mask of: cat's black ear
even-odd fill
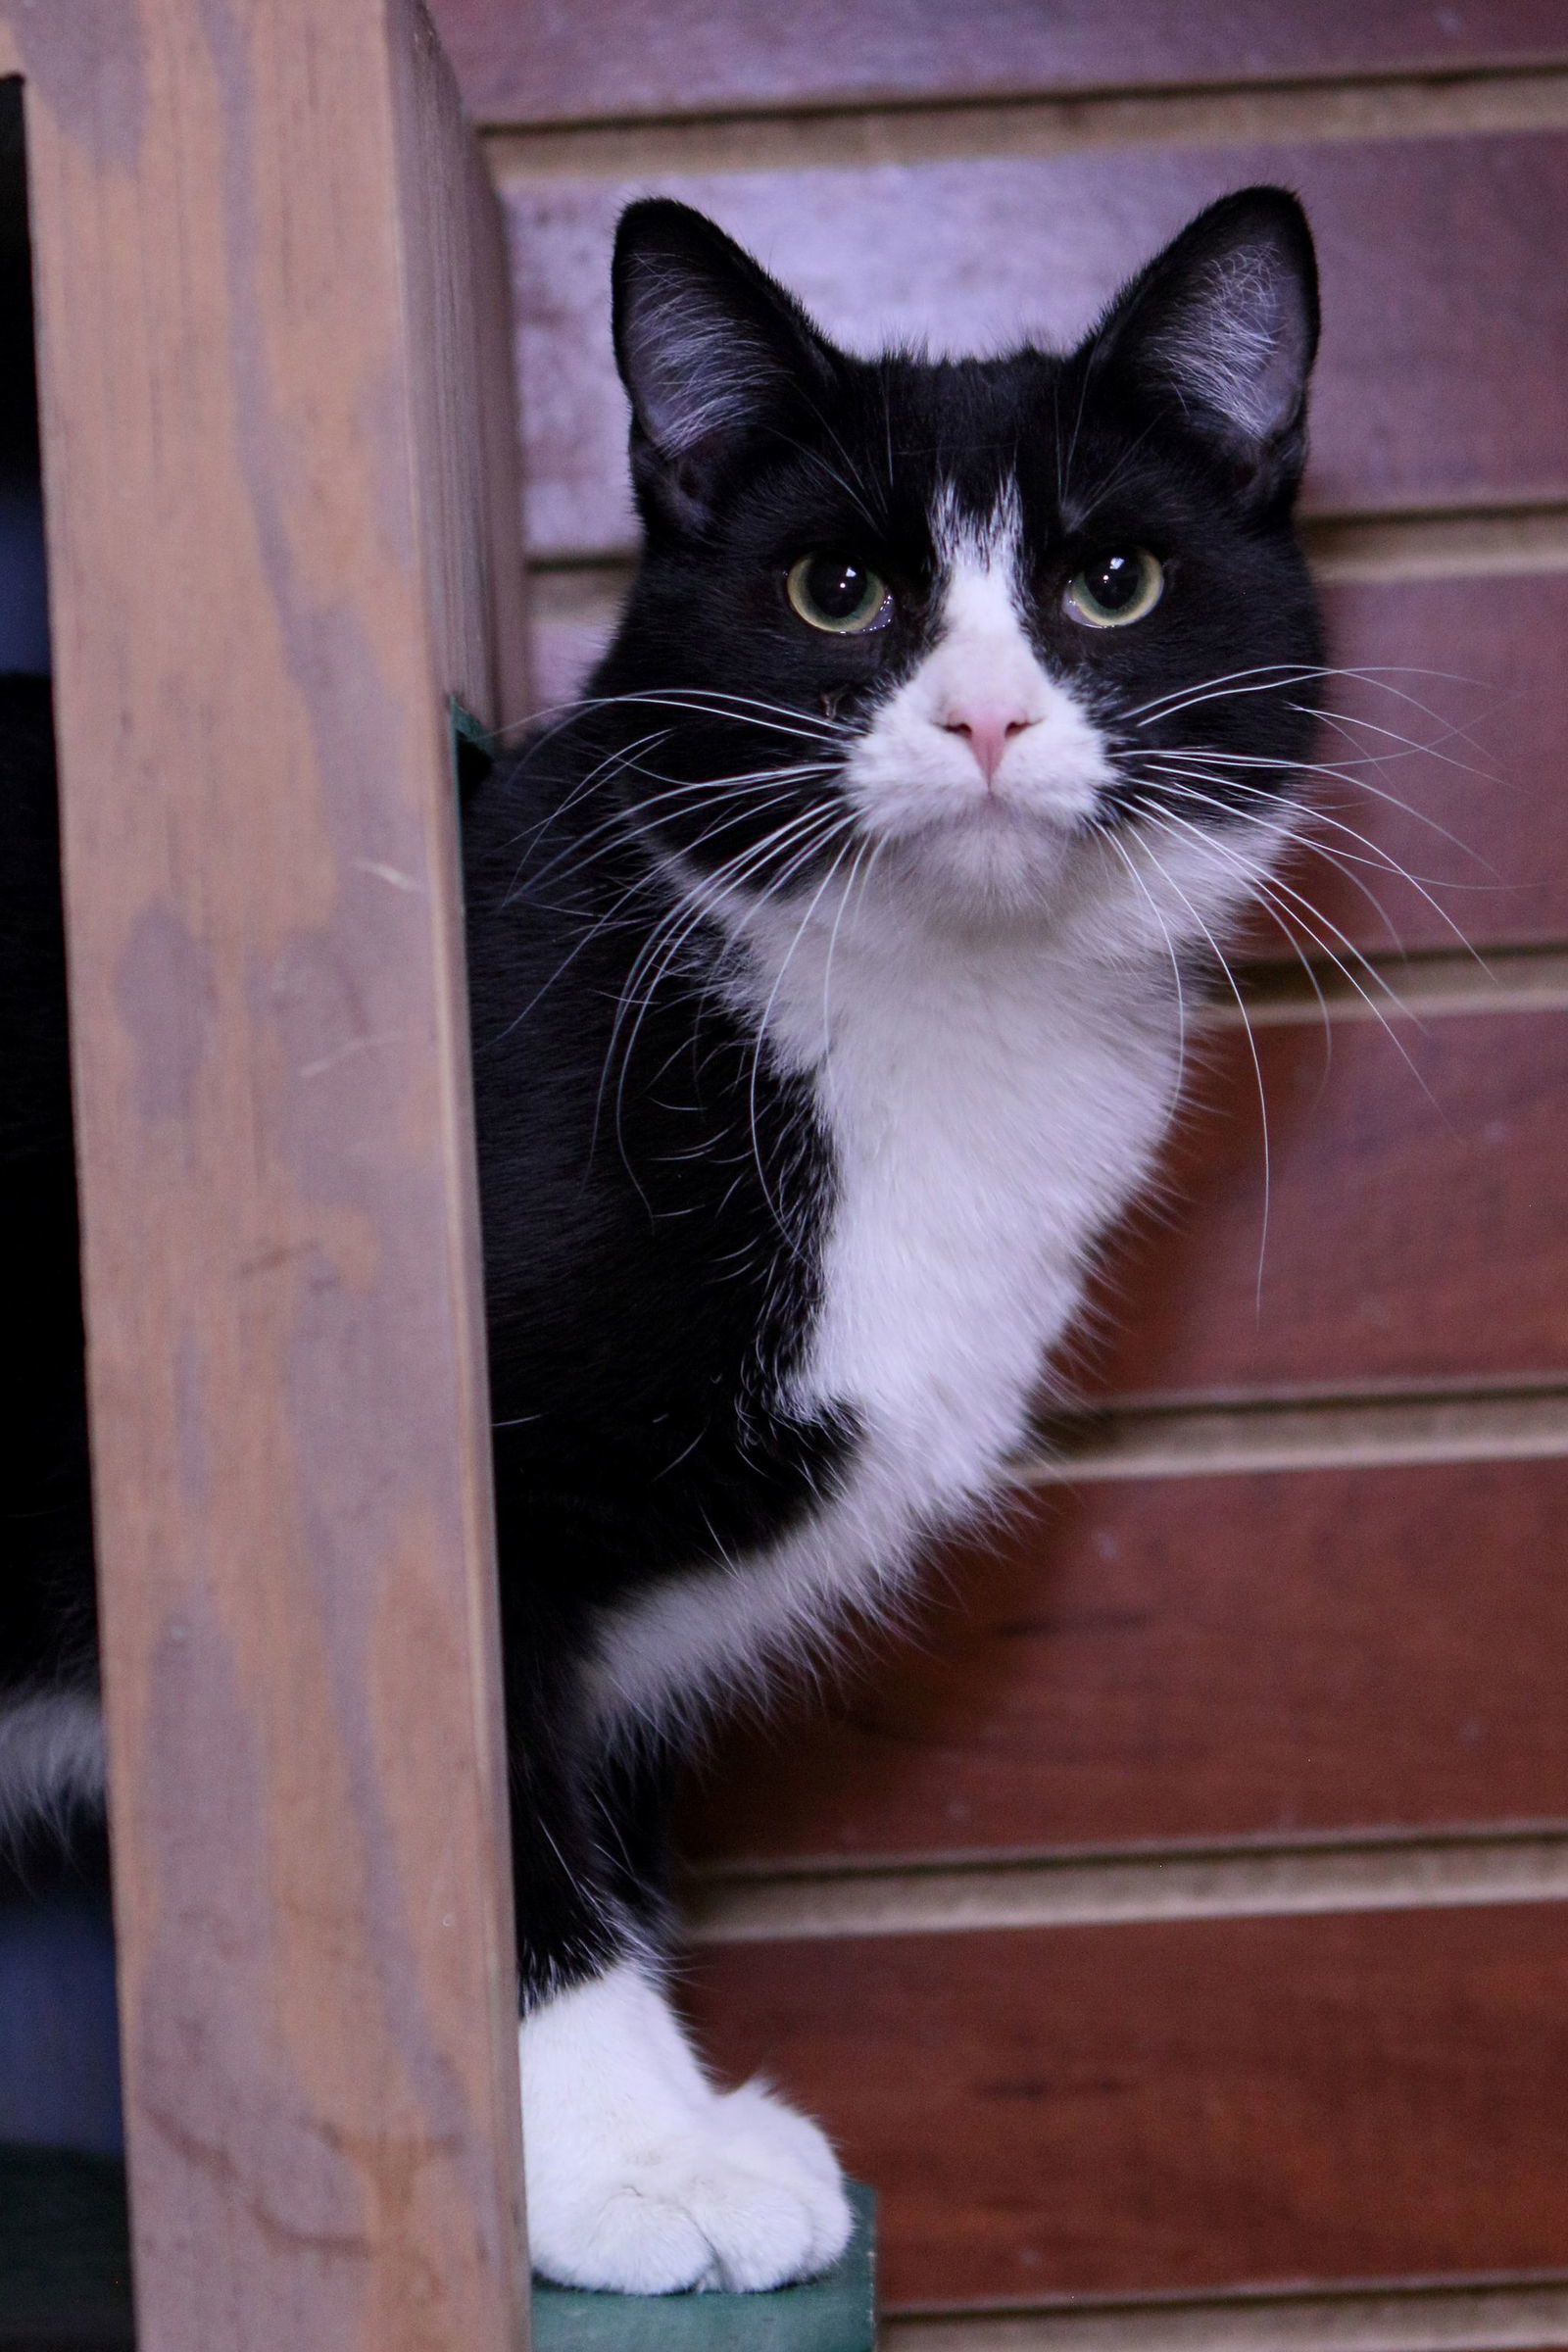
[[[656,199],[632,204],[619,219],[612,268],[614,343],[617,365],[633,408],[631,462],[639,489],[680,525],[701,525],[730,464],[749,442],[783,428],[796,402],[825,388],[830,372],[828,347],[797,302],[704,215],[675,202]]]
[[[1302,208],[1290,191],[1262,184],[1225,197],[1200,214],[1119,296],[1090,341],[1093,368],[1128,374],[1144,398],[1177,408],[1189,428],[1234,468],[1240,487],[1263,500],[1294,491],[1304,459],[1306,392],[1320,326],[1313,242]]]

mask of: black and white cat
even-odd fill
[[[764,2287],[824,2269],[850,2224],[837,2163],[818,2129],[757,2084],[724,2094],[710,2085],[662,1988],[663,1815],[672,1761],[710,1708],[821,1640],[841,1612],[895,1605],[925,1543],[998,1494],[1050,1348],[1074,1311],[1096,1245],[1150,1170],[1182,1080],[1184,1006],[1292,833],[1321,647],[1312,594],[1291,525],[1317,321],[1312,244],[1295,199],[1260,187],[1212,206],[1124,292],[1077,353],[950,363],[847,357],[712,223],[665,201],[634,205],[619,224],[613,300],[645,552],[619,629],[582,703],[471,792],[465,822],[523,2013],[521,2047],[533,2259],[550,2278],[604,2288]],[[61,1575],[59,1542],[1,1636],[0,1807],[95,1780],[87,1574]]]

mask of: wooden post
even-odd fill
[[[25,76],[123,2040],[140,2352],[505,2352],[525,2336],[515,2041],[483,1364],[447,698],[488,716],[514,715],[515,516],[506,480],[494,234],[448,74],[415,0],[0,0],[0,68]]]

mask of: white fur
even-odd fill
[[[665,2293],[690,2288],[762,2289],[823,2272],[843,2253],[852,2220],[836,2159],[818,2128],[776,2102],[760,2082],[722,2096],[707,2082],[662,1993],[633,1963],[623,1963],[593,1982],[558,1995],[522,2022],[520,2044],[529,2239],[533,2267],[558,2282],[634,2293]]]
[[[1195,298],[1155,341],[1154,357],[1179,394],[1214,411],[1250,438],[1261,439],[1284,426],[1299,400],[1301,376],[1301,320],[1291,305],[1274,249],[1243,248],[1212,260],[1199,280]]]
[[[103,1727],[99,1702],[93,1693],[76,1691],[33,1691],[0,1707],[0,1844],[37,1816],[59,1820],[77,1804],[102,1804],[105,1775]]]
[[[1246,845],[1165,830],[1112,840],[1082,827],[1109,771],[1094,720],[1068,687],[1043,670],[1022,629],[1013,575],[1015,522],[1005,506],[986,530],[963,532],[948,511],[935,517],[950,563],[945,630],[933,652],[885,706],[846,777],[864,823],[866,850],[803,906],[763,905],[737,918],[755,957],[752,1007],[784,1064],[809,1073],[838,1162],[839,1197],[826,1241],[820,1319],[789,1407],[849,1409],[864,1433],[845,1488],[770,1550],[660,1587],[608,1618],[591,1680],[603,1720],[627,1724],[701,1705],[831,1631],[847,1603],[878,1610],[897,1600],[921,1542],[993,1496],[1023,1435],[1046,1354],[1077,1305],[1090,1248],[1146,1175],[1178,1095],[1184,1039],[1177,953],[1213,940],[1270,861],[1287,827],[1248,826]],[[947,721],[956,698],[990,695],[1029,713],[990,781]]]
[[[1042,667],[1021,624],[1015,572],[1018,520],[1010,500],[983,530],[958,521],[946,501],[933,521],[947,575],[943,629],[934,651],[885,704],[849,770],[849,791],[867,828],[923,867],[987,888],[1007,902],[1057,878],[1074,830],[1093,814],[1113,774],[1100,734],[1079,698]],[[1017,726],[989,783],[963,736],[950,724],[955,712],[986,707],[1015,714]]]
[[[644,258],[638,261],[629,293],[627,334],[635,351],[640,412],[650,436],[666,456],[679,455],[709,434],[739,423],[777,376],[759,341],[712,302],[685,271]]]

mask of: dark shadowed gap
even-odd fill
[[[7,1571],[0,1588],[0,1679],[36,1687],[59,1671],[36,1617],[38,1582],[71,1579],[90,1596],[90,1517],[85,1479],[85,1409],[65,998],[65,965],[49,684],[49,647],[21,81],[0,79],[0,1254],[11,1354],[10,1404],[0,1419],[0,1536]],[[104,2154],[122,2145],[113,1956],[102,1834],[66,1822],[0,1859],[0,2141]],[[0,2280],[0,2312],[13,2303]]]

